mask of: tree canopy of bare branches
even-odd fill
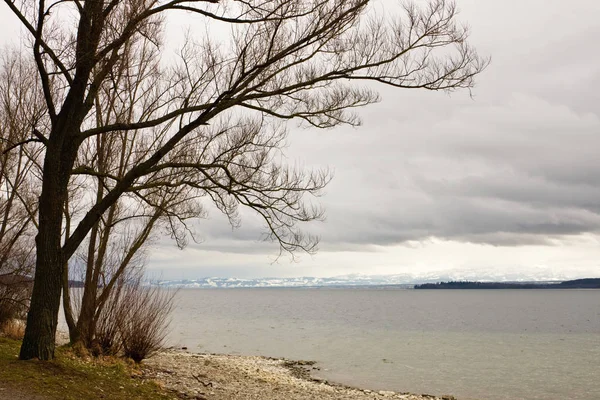
[[[180,247],[184,246],[190,233],[185,220],[204,216],[204,210],[199,200],[203,193],[185,185],[166,185],[159,174],[146,180],[146,188],[136,188],[122,195],[104,214],[93,227],[77,253],[71,269],[67,263],[63,272],[63,306],[72,344],[79,342],[89,348],[95,343],[99,319],[105,314],[103,309],[113,297],[112,291],[124,277],[141,268],[145,260],[145,247],[158,229],[167,230]],[[78,221],[89,208],[101,201],[106,191],[130,169],[147,156],[148,149],[146,145],[148,141],[159,140],[163,132],[156,130],[148,132],[122,132],[117,135],[98,135],[84,142],[80,149],[75,171],[71,178],[68,202],[65,212],[65,239],[69,238],[73,221]],[[155,77],[159,60],[157,50],[151,47],[140,52],[130,45],[125,47],[120,68],[111,72],[111,78],[100,89],[94,104],[94,115],[91,122],[97,128],[116,121],[131,122],[135,115],[137,102],[148,100],[146,92],[138,89],[147,83],[147,79]],[[75,275],[85,282],[82,295],[71,297],[68,283],[69,277]],[[83,266],[82,275],[77,273],[78,266]],[[117,81],[119,90],[115,90]]]
[[[450,0],[431,0],[403,6],[390,6],[380,16],[368,0],[279,0],[271,1],[167,0],[88,0],[27,2],[4,0],[27,32],[45,107],[43,118],[32,122],[30,141],[40,142],[45,148],[39,203],[35,283],[20,358],[52,359],[63,268],[98,222],[122,197],[133,196],[155,206],[172,191],[181,188],[211,199],[236,225],[239,205],[253,209],[263,218],[270,238],[278,242],[283,251],[315,250],[316,238],[302,233],[297,223],[321,218],[323,211],[306,197],[318,194],[331,178],[326,171],[302,171],[285,165],[279,153],[286,136],[286,122],[293,119],[309,127],[328,128],[343,124],[359,125],[355,109],[380,100],[369,81],[402,89],[452,90],[472,87],[476,76],[487,64],[468,43],[468,31],[456,21],[456,7]],[[127,135],[134,144],[136,163],[121,171],[101,169],[80,156],[90,141]],[[76,176],[102,177],[103,192],[63,240],[63,210],[70,181]],[[168,46],[161,41],[162,24],[170,15],[189,14],[206,27],[203,34],[190,34],[174,60],[141,65],[139,55],[154,52],[158,58]],[[96,107],[112,107],[107,98],[128,114],[114,113],[100,125],[96,123]],[[176,219],[186,208],[185,203],[164,211]],[[214,30],[227,33],[223,36],[210,34]]]
[[[39,161],[42,148],[38,145],[30,141],[31,123],[43,114],[37,99],[39,95],[37,82],[34,69],[22,62],[14,52],[6,52],[0,62],[0,244],[0,324],[11,318],[22,318],[27,310],[31,291],[31,276],[35,259],[33,238],[36,224],[36,200],[38,193]]]

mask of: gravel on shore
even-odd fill
[[[208,354],[197,354],[176,350],[165,350],[142,362],[142,378],[152,379],[182,399],[211,400],[345,400],[403,399],[408,400],[456,400],[453,396],[447,395],[439,397],[425,394],[421,395],[388,391],[374,391],[349,387],[311,378],[310,372],[314,363],[305,361],[292,361],[284,359],[275,359],[257,356],[247,356]]]

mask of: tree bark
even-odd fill
[[[43,185],[39,203],[39,229],[36,239],[36,246],[37,252],[35,278],[25,332],[20,353],[20,359],[27,359],[38,358],[42,360],[49,360],[54,357],[55,337],[61,294],[64,262],[61,247],[62,208],[65,200],[66,190],[66,184],[61,189],[60,164],[56,153],[48,152],[45,160]],[[54,155],[54,160],[47,155]]]
[[[63,272],[65,264],[68,260],[65,256],[62,249],[62,240],[63,208],[67,199],[69,175],[75,161],[80,143],[76,140],[71,139],[74,135],[68,124],[71,110],[68,106],[65,110],[65,117],[61,116],[61,122],[51,134],[56,140],[48,145],[44,161],[42,176],[42,188],[39,200],[39,218],[38,233],[36,237],[36,269],[30,307],[27,318],[27,323],[19,357],[24,360],[36,358],[43,360],[50,360],[54,358],[55,338],[63,281]]]

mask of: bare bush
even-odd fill
[[[158,287],[143,287],[139,286],[130,291],[127,311],[124,315],[124,322],[120,329],[121,338],[124,355],[138,363],[160,349],[168,332],[168,316],[173,308],[174,292],[167,291]]]
[[[175,292],[162,289],[158,287],[144,286],[140,270],[136,270],[133,275],[119,280],[98,317],[95,337],[91,346],[92,354],[114,355],[121,353],[138,363],[160,349],[168,331],[169,315],[173,308]]]
[[[36,177],[38,172],[40,147],[30,141],[31,128],[30,121],[39,119],[36,83],[32,75],[36,72],[15,53],[7,51],[0,57],[0,325],[11,324],[12,320],[24,319],[29,306],[35,260],[35,244],[34,239],[37,207],[36,200],[39,193],[39,182]]]
[[[112,292],[110,297],[105,306],[102,310],[97,320],[94,339],[92,341],[91,351],[96,355],[100,354],[112,356],[118,354],[122,349],[120,330],[122,323],[124,311],[123,309],[124,305],[120,297],[122,285],[119,285],[116,290]]]
[[[19,275],[11,274],[0,275],[0,326],[15,320],[21,320],[25,319],[29,304],[32,282],[31,278]]]

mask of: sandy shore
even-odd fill
[[[181,398],[185,399],[210,400],[324,400],[343,399],[347,400],[388,399],[423,400],[454,400],[454,397],[449,395],[441,397],[384,391],[378,392],[349,387],[315,379],[310,376],[310,371],[313,367],[313,363],[309,362],[251,356],[243,356],[204,354],[196,354],[175,350],[168,350],[157,354],[144,361],[142,371],[143,377],[155,380]]]

